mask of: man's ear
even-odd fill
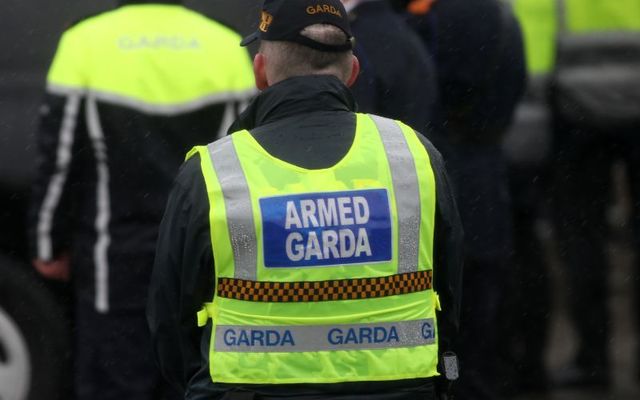
[[[253,63],[254,74],[255,82],[256,87],[261,91],[267,89],[269,86],[266,74],[266,60],[265,56],[261,53],[257,53],[254,58]]]
[[[358,59],[354,54],[352,57],[352,68],[351,75],[345,84],[349,87],[351,87],[356,81],[358,77],[360,70],[360,64]]]

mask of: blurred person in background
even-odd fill
[[[349,14],[355,41],[354,53],[360,61],[361,73],[352,90],[360,112],[368,112],[400,120],[422,132],[426,132],[433,121],[437,96],[437,83],[435,73],[435,67],[426,47],[422,45],[420,39],[416,34],[385,0],[341,0]]]
[[[503,391],[506,395],[548,390],[548,381],[545,365],[545,354],[549,331],[549,317],[551,312],[548,261],[545,256],[537,229],[537,223],[542,216],[546,216],[549,210],[548,191],[550,171],[551,119],[547,97],[549,77],[553,67],[555,44],[555,22],[548,17],[555,11],[555,0],[512,0],[512,5],[522,27],[525,45],[528,76],[527,90],[523,100],[516,111],[514,122],[504,140],[503,144],[509,167],[509,184],[512,201],[514,231],[512,273],[508,275],[506,299],[501,308],[500,335],[500,354],[503,359],[501,366],[504,378]]]
[[[410,22],[433,54],[436,65],[441,115],[434,120],[441,122],[434,127],[431,138],[443,153],[450,171],[465,232],[465,267],[460,339],[458,348],[460,353],[461,371],[457,392],[461,399],[498,399],[502,376],[498,366],[499,310],[505,294],[504,288],[512,268],[509,261],[512,249],[512,214],[508,186],[507,163],[502,148],[503,138],[512,120],[515,108],[524,91],[526,76],[522,39],[519,25],[510,8],[498,0],[482,0],[471,2],[464,0],[413,0],[402,2],[411,15]]]
[[[556,0],[548,15],[549,21],[554,21],[557,43],[555,66],[551,80],[550,100],[553,112],[554,138],[553,218],[561,257],[567,268],[567,292],[570,310],[579,341],[573,363],[555,374],[559,385],[591,385],[606,388],[611,383],[609,348],[611,333],[611,318],[608,308],[608,281],[610,269],[607,264],[606,251],[608,236],[607,209],[612,191],[612,163],[617,160],[624,160],[632,202],[632,225],[635,250],[640,247],[640,3],[636,0]],[[634,281],[640,285],[637,270]],[[640,361],[640,350],[636,359]]]
[[[160,399],[161,379],[151,359],[150,342],[144,312],[158,228],[170,186],[187,150],[196,144],[207,143],[224,133],[244,103],[254,94],[253,77],[248,53],[236,45],[241,38],[229,29],[180,5],[178,0],[132,1],[122,1],[116,9],[77,22],[63,34],[47,78],[46,98],[42,107],[38,135],[37,176],[33,185],[30,231],[34,267],[46,278],[62,280],[72,279],[75,290],[75,394],[78,399]]]

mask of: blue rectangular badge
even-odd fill
[[[346,264],[359,264],[392,260],[390,209],[387,189],[373,189],[324,193],[310,193],[263,198],[259,200],[263,227],[264,265],[269,268],[316,267]]]

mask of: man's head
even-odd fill
[[[352,39],[347,14],[339,0],[265,0],[258,31],[244,39],[241,44],[246,45],[260,38],[261,42],[259,51],[254,60],[254,69],[257,88],[262,90],[289,77],[308,75],[333,75],[349,86],[353,83],[359,72],[359,64],[352,51]]]

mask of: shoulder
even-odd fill
[[[106,17],[108,18],[115,10],[115,8],[111,8],[109,9],[100,11],[85,15],[75,20],[68,24],[64,32],[67,35],[71,35],[79,33],[88,28],[90,29],[92,25],[96,23]]]
[[[204,184],[204,180],[201,165],[201,153],[195,152],[183,163],[179,170],[174,182],[174,187],[182,191],[189,192],[196,185]]]
[[[432,164],[444,165],[444,161],[442,156],[440,152],[432,142],[424,135],[416,131],[414,131],[417,137],[426,150],[432,160]]]
[[[395,121],[402,129],[407,137],[416,145],[423,147],[427,153],[431,162],[432,166],[436,167],[444,164],[443,158],[440,152],[436,147],[426,135],[416,130],[407,124],[401,121]]]

